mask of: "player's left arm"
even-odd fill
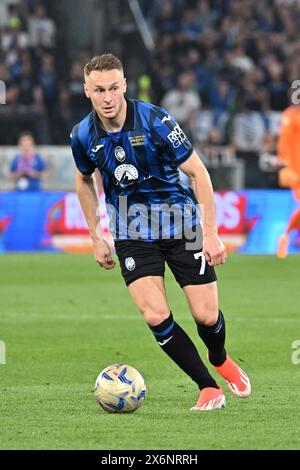
[[[215,206],[213,189],[210,177],[205,166],[195,151],[193,151],[192,155],[183,163],[180,165],[180,169],[189,176],[198,203],[201,209],[203,224],[203,252],[209,265],[213,266],[225,263],[227,255],[225,247],[218,235],[215,212]]]

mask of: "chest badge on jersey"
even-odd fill
[[[136,268],[134,267],[136,267],[134,258],[131,257],[127,257],[125,260],[125,265],[127,269],[127,270],[132,271]]]
[[[119,162],[123,162],[125,160],[126,156],[125,150],[120,146],[117,146],[114,151],[115,157]]]
[[[131,182],[133,182],[138,179],[138,170],[133,165],[129,164],[125,164],[118,166],[115,170],[114,175],[117,181],[121,183],[121,185],[125,185],[125,186]]]

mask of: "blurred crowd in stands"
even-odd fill
[[[166,0],[157,4],[161,7],[152,11],[152,22],[154,26],[156,47],[150,64],[151,91],[152,99],[168,108],[192,138],[195,144],[200,144],[208,152],[210,145],[232,145],[238,157],[246,161],[247,186],[263,186],[267,183],[263,174],[259,183],[257,170],[259,154],[276,154],[276,146],[279,130],[281,113],[291,102],[292,83],[300,78],[300,41],[298,32],[300,24],[300,2],[296,0],[262,0],[258,1],[246,0]]]
[[[179,122],[196,145],[201,145],[207,152],[212,145],[231,146],[246,162],[261,153],[275,154],[281,113],[290,103],[291,82],[300,79],[300,0],[156,0],[139,2],[155,41],[155,48],[150,52],[136,47],[138,31],[126,1],[113,0],[118,9],[118,20],[105,45],[105,51],[111,50],[120,55],[129,77],[129,91],[132,97],[151,101],[166,108]],[[49,15],[43,3],[32,0],[4,0],[0,14],[0,79],[7,84],[6,106],[0,106],[0,144],[15,144],[21,123],[26,119],[26,128],[36,135],[38,143],[68,144],[69,129],[91,110],[82,90],[82,65],[89,59],[88,52],[79,54],[77,60],[70,63],[68,76],[62,76],[56,61],[57,39],[57,24]]]
[[[54,19],[49,17],[45,5],[41,2],[30,0],[4,0],[0,7],[0,79],[6,84],[6,106],[0,106],[0,145],[11,145],[16,143],[20,131],[25,130],[30,131],[36,136],[38,144],[67,144],[70,130],[76,121],[81,120],[90,110],[90,105],[83,95],[82,80],[82,65],[88,57],[79,57],[78,62],[70,63],[69,72],[66,77],[59,68],[56,60],[58,47],[57,38],[57,27]]]

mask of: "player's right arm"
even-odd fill
[[[76,175],[76,189],[82,210],[89,228],[90,235],[92,240],[95,259],[99,265],[106,269],[110,269],[114,268],[115,264],[114,260],[113,260],[110,248],[107,242],[103,239],[100,224],[99,209],[99,205],[95,181],[94,174],[86,175],[77,170]]]
[[[71,135],[71,144],[73,156],[77,167],[76,178],[75,176],[76,189],[80,204],[87,223],[92,241],[94,254],[95,259],[100,266],[106,269],[112,269],[115,265],[109,245],[103,238],[100,223],[98,194],[95,182],[94,172],[96,168],[94,164],[88,157],[84,147],[78,137],[78,126],[75,126]]]

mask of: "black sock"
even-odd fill
[[[209,361],[215,366],[219,366],[223,364],[226,358],[226,351],[224,347],[225,343],[225,320],[220,309],[218,319],[215,325],[210,326],[206,326],[196,323],[199,335],[207,347],[208,349]]]
[[[211,387],[218,388],[218,386],[203,363],[195,346],[191,340],[181,327],[174,321],[171,312],[170,316],[160,324],[153,327],[148,325],[152,331],[158,343],[166,354],[187,374],[196,382],[200,389]]]

